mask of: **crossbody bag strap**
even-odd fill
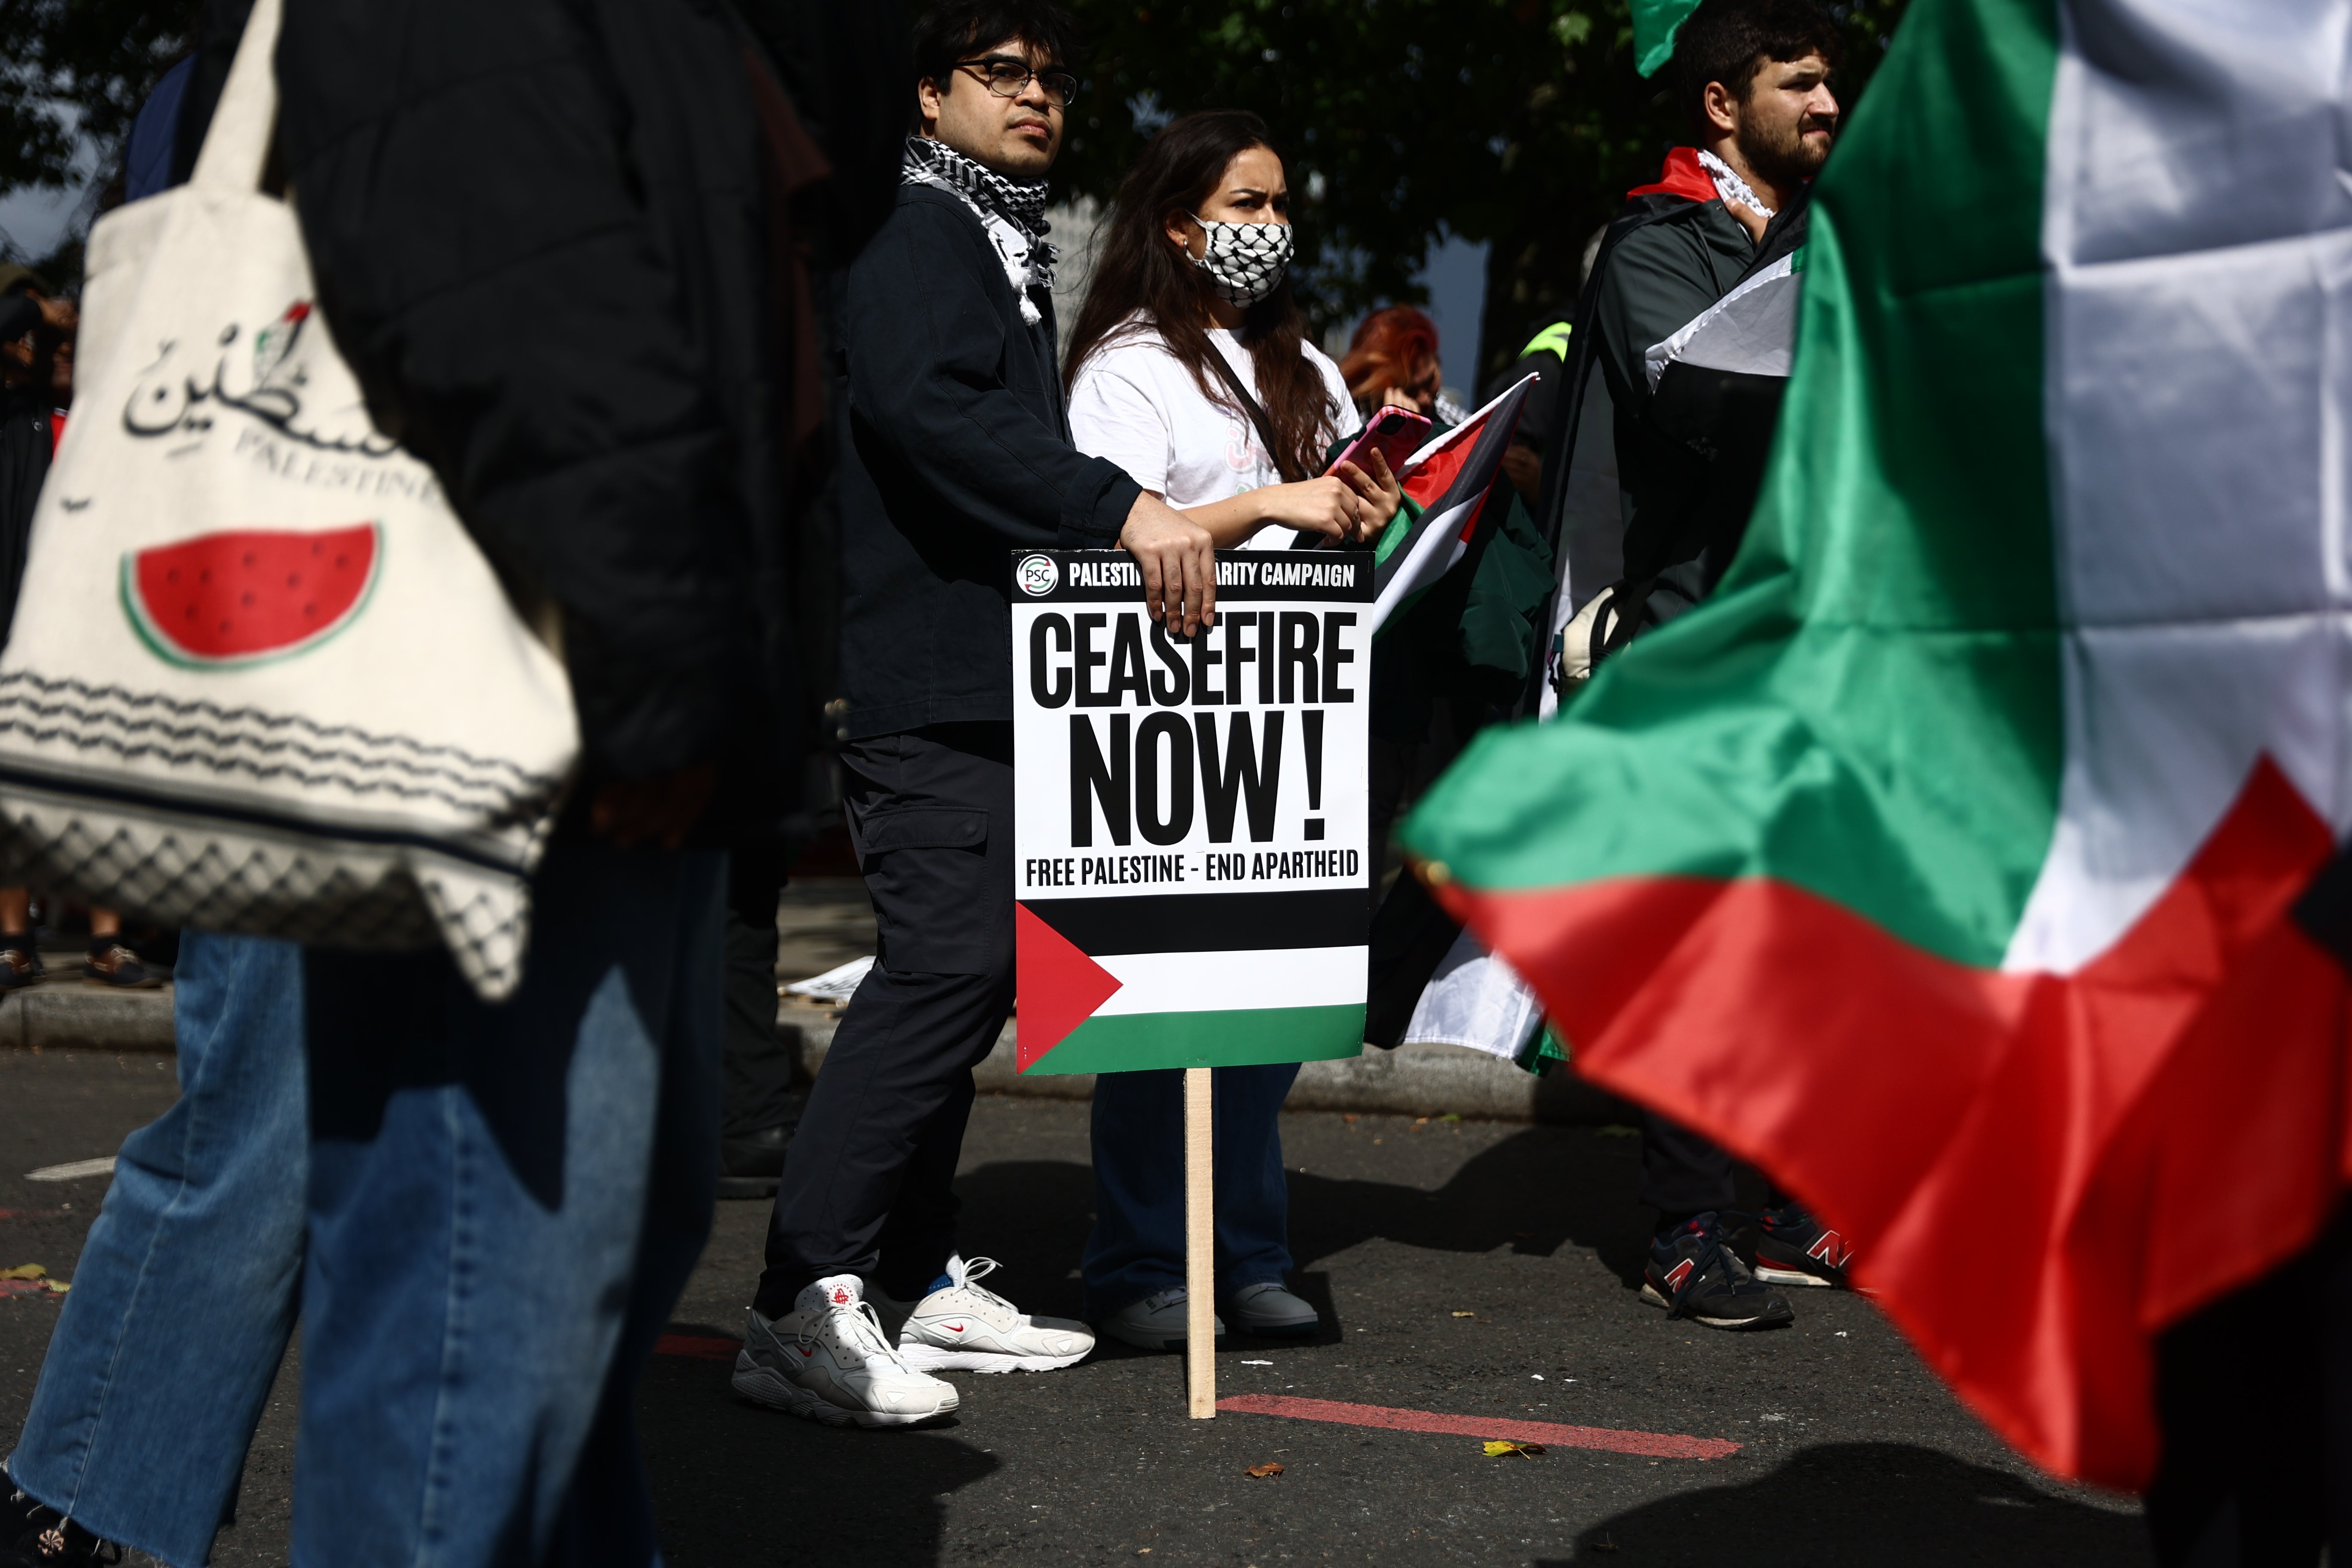
[[[1207,353],[1210,363],[1240,404],[1285,483],[1297,482],[1307,477],[1298,471],[1295,455],[1283,453],[1276,440],[1270,417],[1213,342]]]
[[[280,26],[281,0],[256,0],[191,175],[191,184],[228,193],[251,194],[261,185],[274,133],[278,106],[273,58]]]

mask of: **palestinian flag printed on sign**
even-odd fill
[[[1403,493],[1414,504],[1400,511],[1375,544],[1375,600],[1369,621],[1372,633],[1465,558],[1476,533],[1485,503],[1502,473],[1501,463],[1511,444],[1529,385],[1538,378],[1530,374],[1508,388],[1458,426],[1428,442],[1408,459],[1401,478]]]
[[[1856,1243],[1853,1268],[1934,1364],[2000,1432],[2051,1469],[2128,1488],[2148,1482],[2157,1458],[2150,1348],[2156,1331],[2307,1246],[2352,1170],[2345,973],[2294,917],[2352,816],[2352,642],[2342,514],[2352,207],[2336,172],[2348,0],[2248,0],[2217,49],[2210,8],[2152,0],[1917,0],[1815,192],[1794,366],[1769,475],[1742,552],[1713,599],[1612,659],[1559,722],[1484,735],[1409,821],[1405,836],[1450,908],[1535,984],[1587,1077],[1686,1121],[1769,1169]]]

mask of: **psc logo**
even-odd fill
[[[1045,596],[1054,592],[1059,584],[1059,571],[1056,563],[1050,557],[1041,554],[1033,554],[1023,559],[1016,567],[1016,581],[1023,592],[1031,596]]]

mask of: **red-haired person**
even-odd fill
[[[1373,311],[1358,325],[1339,368],[1359,410],[1368,417],[1383,405],[1402,406],[1437,419],[1443,378],[1437,328],[1424,312],[1409,305],[1394,305]]]

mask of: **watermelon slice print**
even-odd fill
[[[120,592],[126,616],[151,650],[173,664],[192,668],[236,668],[307,651],[348,626],[366,605],[376,578],[383,553],[380,525],[371,522],[320,531],[236,530],[211,533],[123,555]]]

